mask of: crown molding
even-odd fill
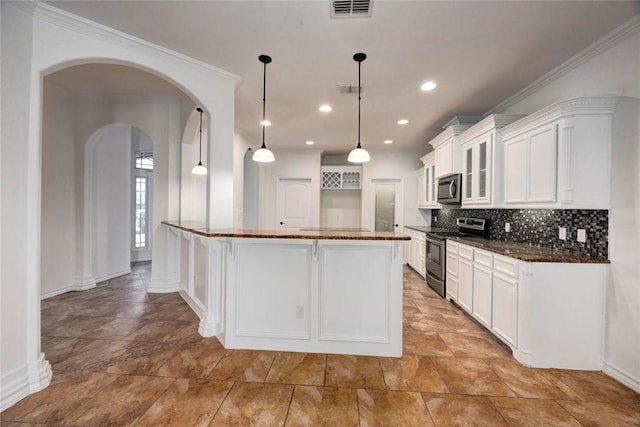
[[[178,61],[206,72],[215,74],[221,78],[225,79],[236,85],[240,80],[239,76],[183,54],[139,38],[123,32],[62,10],[48,4],[37,2],[27,2],[35,4],[34,18],[99,40],[108,42],[146,53],[152,53],[173,61]]]
[[[523,115],[499,114],[493,114],[488,116],[484,119],[471,127],[461,134],[460,137],[461,144],[464,144],[490,131],[500,129],[524,117]]]
[[[511,138],[527,131],[534,127],[540,126],[562,118],[577,115],[612,115],[619,98],[617,97],[584,97],[556,103],[552,104],[529,115],[505,127],[501,131],[502,138]]]
[[[443,131],[431,140],[428,142],[434,149],[446,142],[450,139],[462,133],[482,119],[480,116],[458,116],[455,117],[443,126]]]
[[[555,81],[621,41],[640,31],[640,13],[639,13],[588,47],[584,49],[560,65],[536,80],[524,88],[500,103],[487,112],[485,116],[498,111],[503,111],[521,101]]]

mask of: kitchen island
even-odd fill
[[[226,348],[369,355],[398,357],[402,355],[402,284],[403,242],[410,238],[400,233],[353,230],[269,230],[209,229],[198,223],[165,221],[175,252],[173,267],[176,279],[175,287],[200,318],[199,333],[204,336],[216,336]]]

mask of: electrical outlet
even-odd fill
[[[302,305],[296,305],[296,319],[304,319],[304,306]]]
[[[566,234],[566,228],[564,227],[560,227],[559,230],[559,239],[561,240],[565,240],[567,239]]]
[[[586,230],[584,229],[578,229],[577,232],[577,241],[582,243],[586,242]]]
[[[510,232],[510,224],[511,223],[507,222],[505,224],[505,232],[508,232],[506,233]]]

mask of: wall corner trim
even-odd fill
[[[0,412],[12,406],[22,399],[33,393],[37,392],[47,387],[51,381],[52,375],[51,367],[49,363],[45,358],[44,353],[40,353],[37,359],[14,370],[0,377]]]
[[[612,364],[604,360],[603,367],[603,373],[611,377],[632,389],[638,393],[640,393],[640,378],[637,378]]]

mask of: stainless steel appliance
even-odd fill
[[[487,237],[488,233],[488,220],[479,218],[460,218],[457,220],[458,230],[432,228],[426,235],[426,283],[442,297],[446,297],[446,238],[451,237],[464,236]]]
[[[462,174],[451,174],[438,178],[438,182],[437,201],[442,204],[449,205],[461,205],[462,184],[461,186]]]

